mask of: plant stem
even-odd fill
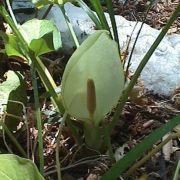
[[[133,44],[133,46],[131,52],[129,56],[128,62],[125,73],[125,82],[127,80],[128,72],[129,68],[131,64],[131,61],[134,50],[138,39],[144,24],[150,9],[151,9],[152,5],[152,3],[149,4],[151,5],[149,5],[144,18],[138,31],[137,35]],[[135,28],[137,24],[136,24],[134,28]]]
[[[108,30],[112,39],[112,35],[108,24],[106,18],[104,14],[104,12],[101,5],[99,0],[90,0],[91,3],[93,7],[96,12],[99,19],[102,25],[103,29],[107,30],[107,32]]]
[[[43,146],[42,130],[41,115],[39,99],[37,83],[36,74],[36,69],[35,71],[34,63],[32,63],[31,68],[32,81],[33,87],[34,96],[35,104],[35,109],[36,121],[38,132],[38,150],[39,156],[40,172],[43,177],[44,175],[44,163]]]
[[[103,28],[99,20],[94,13],[86,4],[86,2],[85,4],[83,0],[76,0],[76,1],[78,4],[88,15],[95,24],[97,29],[99,30],[103,29]]]
[[[11,140],[12,141],[19,151],[23,156],[23,157],[27,157],[26,153],[22,147],[13,135],[9,130],[7,126],[6,126],[2,120],[1,119],[0,124],[3,128],[4,130],[7,134]]]
[[[65,121],[68,116],[67,112],[65,110],[65,112],[61,121],[61,123],[59,127],[59,130],[57,138],[56,149],[56,168],[57,172],[58,180],[61,180],[61,170],[60,163],[59,158],[60,160],[59,155],[60,140],[62,132],[62,126],[63,126]]]
[[[113,29],[114,39],[117,43],[118,44],[118,48],[120,56],[121,59],[121,55],[120,44],[118,34],[117,27],[115,19],[115,14],[114,13],[112,0],[105,0],[107,5],[108,11],[109,13],[112,26]]]
[[[42,15],[42,19],[45,19],[49,13],[53,6],[53,4],[50,4],[46,10],[43,16]]]
[[[66,14],[64,7],[64,6],[59,5],[60,8],[62,12],[65,19],[65,21],[69,30],[69,31],[71,34],[73,40],[76,46],[77,49],[79,46],[80,46],[76,35],[73,29],[72,24],[71,24],[69,19],[67,15]]]
[[[178,180],[179,177],[178,177],[180,173],[180,159],[179,157],[178,163],[176,168],[175,173],[173,177],[173,180]]]
[[[12,19],[14,22],[15,26],[18,26],[17,22],[11,7],[10,2],[9,0],[6,0],[6,3],[10,14]]]

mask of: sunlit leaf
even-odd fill
[[[1,154],[0,157],[0,179],[3,180],[44,180],[44,178],[42,177],[34,163],[30,160],[22,158],[18,156],[11,154]]]
[[[33,19],[29,21],[28,21],[21,26],[20,31],[30,47],[37,55],[43,54],[45,52],[49,52],[53,50],[56,50],[60,48],[62,44],[61,43],[61,38],[60,33],[57,28],[53,22],[48,20],[43,20]],[[42,48],[39,48],[40,47]]]
[[[19,57],[24,58],[22,50],[15,35],[11,34],[8,35],[3,32],[0,32],[0,35],[3,39],[5,43],[5,50],[6,54],[10,57],[12,56],[16,56]]]

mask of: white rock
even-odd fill
[[[152,56],[141,74],[140,79],[144,81],[144,84],[147,89],[152,90],[156,93],[168,96],[171,96],[174,90],[178,87],[180,87],[180,34],[173,34],[171,35],[167,35],[160,44]],[[84,11],[80,8],[73,5],[68,2],[65,6],[66,12],[72,24],[80,42],[82,42],[87,36],[95,31],[94,24]],[[148,25],[144,24],[135,48],[131,62],[132,62],[130,70],[134,72],[140,62],[160,32],[160,31],[152,28]],[[74,44],[68,30],[61,12],[60,13],[59,7],[54,6],[50,12],[47,18],[54,20],[57,26],[61,32],[64,48],[69,53],[73,52],[73,48]],[[127,40],[127,36],[131,35],[134,25],[135,27],[136,22],[127,21],[126,19],[120,16],[116,16],[116,19],[119,37],[121,48],[125,45]],[[132,47],[137,34],[140,27],[141,23],[139,22],[134,31],[130,45],[130,51]],[[106,16],[109,23],[109,17],[107,13]]]

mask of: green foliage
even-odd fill
[[[0,35],[3,39],[5,43],[5,50],[6,54],[10,57],[15,56],[19,57],[24,58],[22,50],[19,45],[17,39],[15,35],[11,34],[8,35],[3,32],[0,32]]]
[[[70,59],[65,69],[62,80],[62,95],[65,108],[69,114],[81,120],[87,121],[91,120],[90,114],[87,107],[87,82],[90,78],[94,81],[96,98],[96,106],[95,111],[93,114],[93,121],[96,126],[98,126],[100,122],[109,111],[116,105],[121,94],[124,88],[124,75],[122,66],[120,60],[117,46],[115,42],[111,40],[107,31],[99,30],[92,35],[87,38],[82,44],[74,53]]]
[[[52,21],[47,20],[43,20],[33,19],[26,22],[22,25],[19,28],[19,30],[23,36],[31,51],[37,56],[56,50],[58,50],[62,45],[60,33],[57,28]],[[16,35],[6,35],[5,33],[1,32],[1,36],[2,36],[5,42],[5,49],[8,56],[12,56],[25,57],[21,42],[20,44]]]
[[[32,61],[33,62],[38,73],[46,89],[50,94],[52,96],[51,99],[54,105],[57,109],[57,110],[60,114],[63,113],[64,108],[63,107],[61,101],[61,97],[55,91],[56,85],[52,77],[47,69],[41,61],[39,57],[35,56],[35,51],[33,54],[25,39],[22,35],[17,27],[9,15],[4,6],[0,4],[0,13],[3,17],[7,23],[8,23],[13,31],[14,35],[16,35],[17,41],[21,47],[22,51],[23,49],[23,54],[26,58],[28,61],[28,62],[30,66]]]
[[[111,35],[110,27],[109,26],[105,16],[104,13],[103,9],[101,5],[100,0],[90,0],[91,4],[92,4],[93,8],[97,14],[98,17],[100,21],[103,28],[104,29],[109,31],[110,35]]]
[[[180,6],[179,4],[176,10],[170,20],[161,32],[152,46],[142,60],[135,73],[132,79],[124,91],[124,75],[117,46],[117,45],[109,36],[108,31],[98,31],[89,37],[75,52],[70,59],[65,70],[62,81],[62,95],[65,108],[68,114],[82,120],[84,129],[85,142],[92,147],[99,150],[105,137],[105,142],[111,152],[110,134],[117,123],[125,103],[138,78],[144,67],[155,50],[178,15],[180,10]],[[18,30],[12,21],[4,7],[0,3],[0,12],[13,29],[14,35],[10,36],[3,35],[3,36],[7,43],[6,47],[7,55],[24,56],[33,62],[46,88],[51,94],[59,112],[62,109],[61,100],[54,90],[56,88],[49,78],[45,68],[37,56],[42,54],[59,48],[61,44],[59,36],[52,26],[36,19],[36,23],[29,22],[23,26]],[[121,160],[115,164],[109,172],[103,176],[103,179],[114,179],[124,172],[127,168],[159,139],[176,125],[179,124],[179,117],[177,117],[153,133],[141,143],[132,150]],[[92,3],[101,23],[94,19],[99,24],[99,28],[103,28],[110,31],[101,6],[98,0],[91,0]],[[106,113],[109,112],[117,103],[120,100],[111,123],[107,124],[103,124],[103,119]],[[62,9],[65,17],[66,17],[63,5],[66,1],[40,1],[34,1],[38,7],[48,4],[59,4]],[[112,10],[112,4],[110,1],[106,0],[109,10],[115,38],[118,42],[117,31]],[[76,125],[72,125],[70,119],[69,123],[69,127],[76,128]],[[78,131],[71,130],[73,131],[78,135]],[[71,36],[76,40],[74,34]],[[37,23],[39,29],[37,31]],[[54,39],[57,35],[58,39]],[[88,13],[94,18],[92,14]]]
[[[42,54],[56,50],[58,50],[62,45],[60,33],[59,31],[53,22],[49,20],[43,20],[33,19],[26,22],[20,27],[20,31],[32,51],[38,56]]]
[[[44,180],[44,179],[40,174],[38,171],[37,167],[35,165],[31,160],[25,159],[15,155],[11,154],[1,154],[0,157],[0,179],[3,180]]]
[[[6,108],[4,110],[9,114],[14,115],[12,116],[7,115],[5,118],[5,123],[7,127],[11,130],[16,130],[17,126],[19,123],[22,116],[23,105],[19,103],[21,103],[26,104],[26,100],[27,100],[25,84],[23,75],[18,72],[10,71],[8,71],[7,74],[7,80],[0,84],[0,96],[2,101],[3,99],[3,104],[7,104]],[[11,102],[13,101],[18,101],[16,102]],[[1,103],[0,105],[3,106]]]

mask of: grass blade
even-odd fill
[[[159,140],[166,134],[179,124],[180,124],[180,116],[178,116],[174,118],[160,128],[159,128],[152,133],[134,148],[130,151],[120,160],[116,163],[114,165],[102,178],[102,180],[110,180],[108,179],[115,180],[120,175],[129,167],[135,162],[137,158],[138,158],[154,144]]]
[[[175,172],[173,179],[174,180],[178,180],[180,172],[180,158],[179,158],[177,166]]]
[[[31,68],[32,81],[33,87],[34,96],[35,104],[35,109],[36,123],[38,131],[38,148],[39,162],[40,172],[43,177],[44,175],[44,161],[43,148],[43,144],[42,129],[42,125],[40,105],[38,91],[37,80],[36,75],[36,71],[34,65],[34,63],[32,63]]]
[[[104,12],[101,5],[99,0],[90,0],[91,3],[93,7],[96,12],[99,19],[102,25],[103,29],[108,30],[110,33],[111,38],[112,36],[112,35],[108,24],[106,18],[104,14]]]
[[[108,11],[109,13],[112,26],[113,29],[114,39],[117,43],[118,44],[118,48],[120,55],[121,58],[120,48],[120,44],[118,34],[117,27],[115,19],[115,17],[114,13],[112,0],[105,0],[105,1],[107,5]]]

